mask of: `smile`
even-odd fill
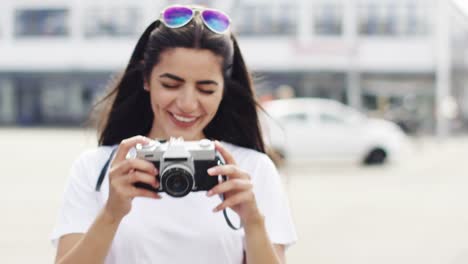
[[[199,117],[186,117],[175,114],[171,112],[169,112],[170,116],[173,117],[174,120],[187,124],[190,124],[195,122]]]

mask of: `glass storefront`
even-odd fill
[[[435,80],[433,74],[413,74],[409,73],[399,74],[374,74],[364,73],[361,77],[360,87],[361,87],[362,110],[370,116],[387,119],[395,122],[409,133],[432,133],[434,129],[434,90]],[[293,93],[289,95],[300,97],[309,97],[330,98],[345,103],[347,98],[347,74],[340,72],[302,72],[280,73],[271,72],[259,74],[260,78],[256,83],[259,97],[268,99],[281,98],[285,88],[293,88]]]
[[[16,121],[15,94],[15,90],[13,84],[10,79],[4,78],[0,78],[0,124],[5,124],[9,125],[14,123]]]
[[[13,124],[24,126],[49,125],[70,125],[74,126],[84,124],[89,117],[89,112],[93,104],[102,93],[111,73],[106,73],[98,74],[94,73],[77,75],[66,73],[43,74],[33,73],[28,74],[22,73],[20,74],[11,74],[10,79],[0,79],[0,124],[6,125]]]
[[[395,122],[408,133],[428,133],[433,132],[435,124],[434,121],[434,91],[435,79],[433,74],[413,74],[409,73],[401,74],[374,74],[363,74],[361,79],[363,106],[371,116],[388,119]]]

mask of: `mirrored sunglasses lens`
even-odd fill
[[[229,23],[229,18],[224,14],[215,10],[203,10],[202,15],[203,19],[208,27],[212,30],[218,33],[222,33],[226,32],[229,27],[230,21]]]
[[[164,22],[170,27],[180,27],[184,25],[188,22],[189,22],[193,15],[193,11],[189,8],[183,7],[170,7],[164,11],[163,16]]]

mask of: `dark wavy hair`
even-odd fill
[[[260,106],[255,98],[253,83],[244,61],[236,39],[232,33],[216,34],[207,28],[197,15],[190,23],[183,27],[175,29],[168,28],[158,20],[149,25],[139,39],[125,70],[113,84],[109,85],[107,94],[94,106],[93,113],[98,113],[97,125],[99,145],[113,145],[118,144],[124,139],[137,135],[147,135],[152,127],[154,116],[151,106],[149,93],[143,89],[144,81],[148,79],[154,66],[158,64],[162,53],[167,50],[179,47],[209,50],[223,59],[224,90],[223,97],[216,114],[210,123],[205,127],[203,132],[207,138],[225,141],[262,152],[266,152],[261,133],[257,110]]]

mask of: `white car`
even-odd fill
[[[287,161],[293,160],[322,161],[347,161],[368,164],[380,164],[398,159],[403,152],[403,149],[408,150],[409,144],[406,135],[399,126],[389,121],[371,118],[367,117],[356,110],[337,101],[328,99],[310,98],[295,98],[269,101],[262,105],[268,114],[260,116],[266,144],[273,148],[283,158]]]

